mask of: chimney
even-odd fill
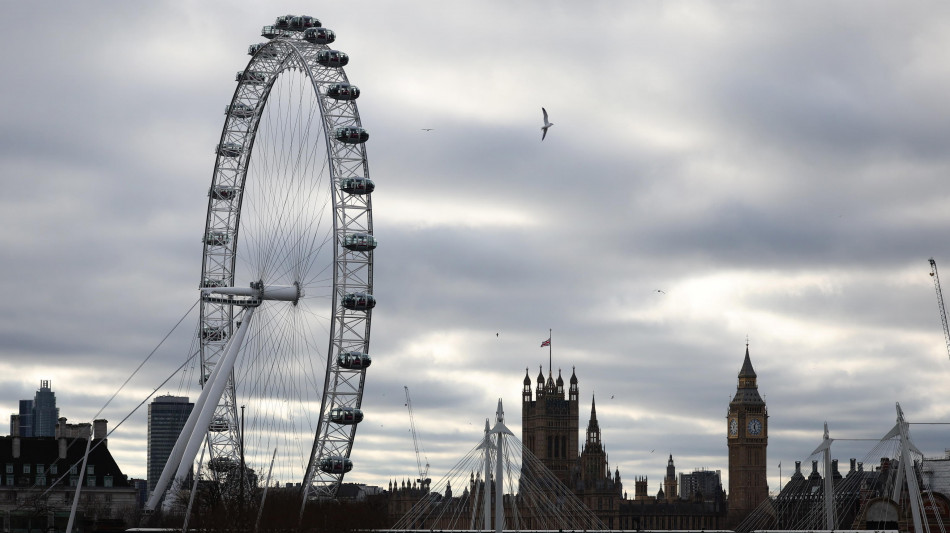
[[[21,443],[20,441],[20,437],[14,437],[12,443],[12,455],[14,459],[18,459],[20,456],[20,447]]]
[[[65,437],[64,431],[66,427],[67,417],[59,417],[55,430],[55,437],[58,438]]]
[[[66,438],[60,437],[58,440],[58,449],[59,459],[66,459],[67,447]]]
[[[107,429],[107,425],[108,421],[104,419],[97,419],[93,421],[94,439],[106,439],[108,433]],[[108,445],[105,442],[104,445]]]

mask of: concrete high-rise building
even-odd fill
[[[194,406],[187,397],[166,395],[156,397],[150,404],[148,410],[147,478],[149,495],[154,489],[163,469],[184,425]]]
[[[49,380],[42,380],[40,389],[36,391],[32,406],[33,416],[32,424],[33,426],[33,436],[40,437],[54,437],[56,433],[56,425],[59,418],[59,410],[56,406],[56,400],[55,395],[51,389]],[[21,421],[21,428],[25,425]]]
[[[691,473],[679,473],[679,479],[680,495],[681,499],[694,500],[698,495],[702,495],[702,501],[714,501],[722,490],[721,475],[720,470],[710,470],[700,469],[695,470]]]

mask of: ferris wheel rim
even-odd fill
[[[365,194],[365,211],[358,224],[353,223],[352,213],[344,214],[347,195],[340,189],[339,180],[354,172],[369,181],[369,171],[364,144],[360,143],[358,150],[349,150],[349,156],[358,151],[360,162],[354,165],[352,156],[343,170],[337,165],[333,154],[338,149],[330,131],[333,126],[327,116],[330,101],[320,90],[331,83],[348,83],[343,67],[331,68],[316,64],[315,54],[331,49],[326,45],[314,44],[287,34],[260,45],[243,71],[238,74],[238,83],[227,109],[227,114],[218,145],[206,216],[200,285],[204,289],[217,283],[235,286],[246,181],[254,154],[262,115],[269,102],[270,92],[279,78],[289,71],[298,70],[309,80],[319,106],[326,154],[331,164],[329,182],[333,216],[333,252],[330,329],[319,419],[303,484],[306,498],[309,492],[322,493],[335,492],[345,472],[323,474],[316,467],[331,437],[329,412],[335,405],[341,383],[351,383],[347,402],[358,409],[361,405],[365,376],[365,367],[358,372],[358,385],[353,387],[354,375],[341,380],[335,355],[356,344],[361,344],[361,352],[368,354],[372,308],[362,310],[364,317],[358,325],[362,328],[362,338],[344,340],[342,336],[348,311],[343,305],[348,290],[354,287],[371,296],[373,287],[373,249],[355,251],[365,255],[362,262],[350,260],[361,272],[359,282],[351,283],[347,273],[355,269],[346,261],[356,252],[344,245],[344,239],[353,233],[373,236],[371,194]],[[218,304],[203,301],[201,307],[201,329],[199,333],[203,367],[207,346],[222,343],[223,339],[202,335],[209,324],[206,312],[225,314],[230,326],[237,310],[209,307]],[[229,175],[236,192],[236,204],[229,212],[228,231],[219,236],[220,224],[215,223],[220,217],[216,210],[226,194],[217,188],[229,185],[218,178]],[[349,458],[356,432],[354,423],[347,431],[333,431],[334,454]],[[250,84],[265,85],[259,92],[254,113],[240,118],[247,126],[243,132],[234,130],[234,114],[245,114],[248,98],[245,90]],[[363,129],[355,101],[348,104],[352,112],[345,122],[347,126]],[[314,478],[319,478],[320,488],[313,489]],[[232,398],[231,411],[237,405]]]

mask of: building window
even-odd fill
[[[96,472],[95,471],[94,465],[88,465],[86,469],[86,474],[88,475],[92,475]]]
[[[14,465],[11,463],[7,463],[6,466],[6,473],[8,474],[12,474],[14,471]]]
[[[39,486],[46,486],[47,481],[46,480],[46,476],[44,475],[37,475],[36,478],[35,484]]]
[[[45,468],[43,464],[37,464],[36,467],[36,473],[39,474],[44,474],[45,472]]]
[[[15,482],[15,477],[12,475],[7,475],[5,478],[5,485],[8,486],[14,486]]]
[[[23,464],[23,473],[26,474],[30,474],[31,472],[31,465],[29,464]]]
[[[72,474],[74,475],[78,473],[78,466],[74,464],[70,467],[70,474]]]
[[[55,464],[51,464],[49,470],[51,474],[56,475],[58,474],[58,466]]]
[[[69,479],[69,486],[74,487],[78,485],[78,479],[79,479],[77,475],[71,475]]]
[[[113,477],[110,475],[105,475],[103,479],[103,483],[105,487],[112,487],[113,485]]]
[[[86,478],[86,482],[87,486],[91,487],[95,487],[96,485],[96,478],[93,476],[89,476]]]

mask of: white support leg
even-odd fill
[[[254,307],[249,307],[244,313],[240,326],[234,335],[226,353],[216,365],[210,380],[205,385],[204,390],[208,390],[207,397],[198,416],[195,421],[195,427],[188,439],[188,443],[185,448],[172,485],[173,490],[177,488],[186,477],[196,457],[198,450],[205,438],[207,429],[225,388],[239,352],[243,344],[243,340],[253,316]],[[166,499],[165,508],[170,504],[170,500]]]
[[[154,510],[159,502],[180,463],[189,438],[193,434],[197,419],[203,409],[210,390],[209,384],[213,381],[217,374],[217,365],[206,381],[192,409],[166,462],[161,475],[145,507],[146,511]]]

